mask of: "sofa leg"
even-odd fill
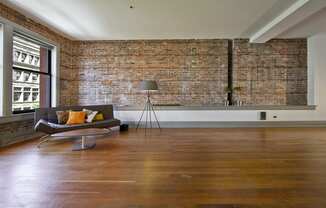
[[[41,144],[42,144],[50,140],[50,135],[45,135],[43,136],[39,139],[40,141],[37,146],[37,148],[40,148]]]

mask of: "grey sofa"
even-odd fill
[[[114,118],[113,111],[113,105],[94,105],[92,106],[74,106],[64,107],[48,108],[44,108],[36,109],[34,119],[35,124],[34,129],[35,131],[40,132],[47,134],[46,136],[41,138],[41,140],[52,134],[61,132],[74,130],[88,128],[110,128],[120,126],[120,120]],[[57,118],[56,111],[62,111],[67,110],[80,111],[84,108],[96,111],[100,111],[104,116],[104,120],[96,122],[88,123],[73,125],[58,124]],[[45,141],[41,141],[42,144]]]

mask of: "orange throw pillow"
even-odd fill
[[[86,113],[87,112],[80,111],[76,112],[72,111],[69,112],[69,117],[67,123],[65,123],[69,125],[74,124],[81,124],[85,123]]]

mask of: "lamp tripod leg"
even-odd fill
[[[136,130],[138,129],[142,120],[144,116],[145,111],[146,111],[145,120],[145,135],[147,131],[147,125],[148,121],[150,123],[148,124],[151,129],[153,128],[153,122],[155,123],[156,120],[157,125],[161,132],[161,127],[157,118],[157,116],[153,106],[151,102],[150,97],[149,90],[147,93],[147,99],[143,110],[140,118],[137,124]],[[153,110],[153,114],[155,119],[152,123],[152,112]]]
[[[138,130],[140,123],[143,117],[144,113],[147,108],[147,103],[146,103],[141,115],[141,116],[137,124],[136,130]]]
[[[150,104],[149,111],[149,117],[150,127],[152,130],[152,115],[151,117],[152,114],[151,109],[152,105],[153,104],[149,103]]]
[[[152,110],[156,121],[161,132],[161,128],[158,120],[154,109],[152,105],[151,104],[151,108]]]
[[[148,111],[149,113],[148,109],[149,111],[149,105],[147,101],[146,104],[146,115],[145,128],[145,133],[146,135],[147,126],[148,116]]]

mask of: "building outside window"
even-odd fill
[[[20,113],[31,112],[36,108],[45,107],[50,107],[51,99],[51,50],[43,44],[20,34],[15,34],[13,38],[13,82],[12,87],[13,91],[12,110],[14,114]]]

